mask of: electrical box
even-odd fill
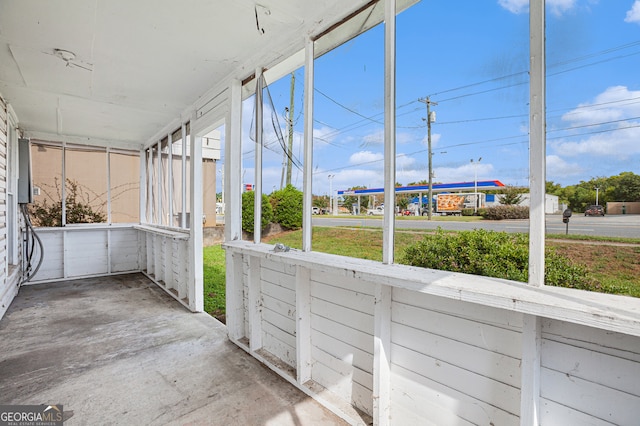
[[[30,139],[18,139],[18,195],[17,200],[19,204],[29,204],[33,202],[32,175],[31,146]]]

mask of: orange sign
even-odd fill
[[[458,211],[463,209],[465,199],[463,195],[445,194],[439,194],[437,197],[437,211],[441,212],[448,211]]]

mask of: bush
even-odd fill
[[[400,263],[421,267],[435,269],[527,282],[528,278],[528,234],[509,234],[505,232],[488,231],[480,229],[447,234],[439,227],[435,234],[426,236],[423,240],[406,248],[400,259]],[[578,288],[588,288],[591,282],[585,268],[572,264],[570,260],[548,248],[545,254],[545,283],[549,285]]]
[[[500,206],[490,207],[486,208],[481,212],[482,216],[486,219],[493,220],[516,219],[529,219],[529,207],[525,206],[511,205],[502,205]]]
[[[303,193],[291,185],[288,185],[281,190],[273,192],[270,197],[270,202],[272,206],[274,214],[274,221],[280,224],[283,228],[291,230],[299,229],[302,227],[303,205]]]
[[[253,233],[254,231],[254,191],[247,191],[242,194],[242,229],[247,232]],[[266,195],[262,194],[261,224],[261,228],[264,230],[273,218],[273,210],[268,198]]]
[[[65,192],[65,218],[66,224],[87,223],[103,223],[107,221],[107,216],[100,210],[104,207],[104,203],[101,203],[97,195],[92,199],[89,189],[83,190],[78,182],[67,178]],[[41,202],[33,204],[29,206],[30,212],[35,226],[48,227],[58,227],[62,226],[62,202],[54,199],[60,197],[61,191],[59,182],[56,177],[54,180],[55,191],[45,192],[46,196],[53,202],[49,203],[46,198]]]
[[[474,214],[474,209],[470,208],[464,208],[466,209],[462,209],[461,214],[463,216],[473,216]]]

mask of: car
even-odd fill
[[[602,206],[598,205],[590,205],[585,211],[584,215],[587,216],[605,216],[604,208]]]

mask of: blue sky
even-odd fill
[[[452,3],[445,0],[424,0],[397,16],[397,182],[406,184],[428,178],[426,107],[418,100],[430,95],[437,118],[432,128],[434,182],[473,181],[476,172],[479,180],[499,180],[506,184],[528,185],[528,0],[469,0]],[[624,171],[640,172],[640,0],[547,0],[547,179],[566,186],[598,176],[612,176]],[[314,128],[313,193],[328,194],[330,177],[333,191],[357,186],[378,187],[383,186],[383,25],[375,28],[317,59]],[[282,152],[271,128],[266,126],[263,179],[264,193],[281,186]],[[268,84],[274,107],[265,106],[265,122],[269,122],[272,109],[278,116],[283,135],[287,138],[285,112],[289,105],[290,76]],[[244,182],[253,183],[254,143],[248,138],[254,102],[245,101],[243,121]],[[303,90],[304,70],[296,70],[294,155],[302,162]],[[292,184],[302,187],[302,172],[294,168]]]

